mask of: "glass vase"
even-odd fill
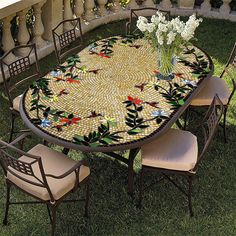
[[[157,62],[158,66],[159,74],[157,74],[158,79],[167,80],[172,80],[174,77],[174,67],[176,63],[176,58],[175,53],[173,48],[165,46],[158,46],[157,51],[158,49],[158,58]]]

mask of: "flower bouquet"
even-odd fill
[[[156,15],[152,15],[150,23],[148,19],[140,15],[137,22],[137,26],[140,31],[144,33],[144,37],[149,41],[153,48],[158,50],[158,65],[160,73],[160,79],[170,80],[174,78],[173,69],[176,61],[175,57],[179,55],[182,50],[183,46],[187,44],[194,36],[195,31],[202,19],[197,19],[195,15],[191,15],[186,23],[181,21],[179,17],[174,18],[169,21],[166,18],[162,13],[157,11]]]

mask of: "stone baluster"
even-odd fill
[[[85,11],[84,18],[88,21],[90,21],[95,18],[95,16],[93,10],[95,6],[94,0],[85,0],[85,5],[84,3]]]
[[[64,0],[64,20],[71,19],[73,19],[73,11],[72,13],[71,5],[69,0]],[[71,30],[73,27],[71,23],[69,22],[65,22],[63,26],[63,30],[66,31]]]
[[[135,9],[139,8],[139,6],[136,1],[137,0],[130,0],[128,6],[130,9]]]
[[[11,24],[10,22],[15,15],[15,14],[8,16],[2,19],[3,24],[2,35],[2,48],[4,51],[4,53],[6,53],[10,50],[15,47],[15,43],[12,37],[11,30]],[[15,55],[11,53],[5,58],[5,62],[9,64],[10,63],[16,59]]]
[[[107,0],[97,0],[99,7],[99,12],[101,16],[103,16],[107,14],[107,10],[105,6],[105,5],[107,2]]]
[[[160,7],[164,10],[170,10],[172,8],[172,4],[170,0],[162,0],[159,5],[160,5]]]
[[[121,11],[122,9],[121,5],[120,4],[119,0],[113,0],[113,2],[112,11],[116,13],[117,12]]]
[[[38,48],[44,47],[43,46],[47,43],[43,40],[42,36],[44,32],[44,27],[42,21],[41,15],[42,11],[41,9],[44,4],[47,1],[43,1],[33,5],[34,14],[35,16],[34,33],[34,37],[32,41],[35,43]]]
[[[84,14],[84,1],[82,0],[75,0],[74,5],[74,12],[76,16],[77,17],[83,18],[82,17],[83,12]]]
[[[30,8],[27,8],[23,10],[17,13],[17,14],[19,18],[19,29],[17,39],[20,45],[26,44],[28,43],[30,39],[30,35],[27,28],[26,23],[26,15]],[[28,49],[26,48],[20,48],[17,53],[18,54],[21,56],[26,56],[28,53]]]
[[[155,5],[153,1],[154,0],[146,0],[143,4],[144,7],[155,7]]]
[[[204,15],[210,12],[211,10],[211,5],[210,0],[204,0],[204,1],[201,5],[200,9],[201,11]]]
[[[47,0],[43,7],[42,8],[42,15],[41,15],[44,28],[43,39],[45,39],[47,41],[51,41],[53,40],[52,33],[52,29],[56,27],[63,19],[63,1],[61,0]],[[63,31],[63,27],[59,27],[57,30],[57,33],[62,33]]]
[[[220,8],[219,11],[223,18],[228,18],[229,14],[231,10],[230,5],[229,5],[232,0],[223,0],[223,3]]]

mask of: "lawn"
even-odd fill
[[[222,129],[219,129],[209,150],[200,166],[194,182],[193,203],[195,216],[189,219],[187,202],[180,192],[169,182],[161,182],[144,193],[143,209],[136,208],[138,190],[133,201],[126,191],[127,183],[127,167],[119,162],[99,153],[95,154],[86,154],[72,151],[68,154],[75,159],[85,159],[91,167],[91,194],[90,215],[89,219],[83,218],[83,203],[62,204],[58,212],[56,235],[66,235],[70,236],[85,235],[228,235],[236,235],[236,118],[236,96],[234,96],[228,115],[227,124],[228,144],[223,143]],[[196,32],[196,36],[199,40],[195,43],[210,53],[215,65],[215,74],[219,75],[227,61],[228,56],[236,40],[236,23],[226,21],[205,19]],[[46,205],[11,205],[9,215],[10,226],[0,226],[0,236],[50,235],[50,228]],[[98,39],[124,32],[126,22],[120,21],[100,27],[85,35],[85,40],[88,44]],[[1,96],[0,101],[0,138],[7,141],[10,124],[9,117],[8,102]],[[5,203],[5,186],[3,173],[0,169],[0,219],[3,219]],[[40,61],[41,70],[45,73],[55,66],[55,56],[52,54]],[[23,200],[29,197],[14,188],[13,195],[14,200]],[[43,140],[33,136],[25,145],[26,150]],[[136,188],[139,179],[140,161],[140,155],[135,161],[136,181]],[[151,183],[158,177],[154,173],[145,178],[145,185]],[[18,127],[24,126],[19,119]],[[58,150],[62,148],[55,146],[51,146]],[[0,84],[1,94],[4,88]]]

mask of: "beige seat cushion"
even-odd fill
[[[44,170],[46,174],[58,175],[62,175],[77,163],[77,162],[73,160],[67,156],[59,152],[53,150],[43,145],[38,144],[29,151],[28,153],[39,156],[41,156]],[[50,188],[53,195],[56,200],[60,199],[62,196],[72,190],[75,184],[76,177],[74,172],[64,178],[60,179],[56,179],[51,177],[46,177]],[[49,200],[50,198],[47,189],[30,184],[18,178],[9,172],[8,171],[7,178],[19,187],[29,193],[43,200]],[[79,178],[80,182],[87,177],[90,173],[89,167],[82,165],[80,171]],[[32,165],[34,173],[39,179],[42,179],[38,164],[36,163]],[[27,175],[21,173],[15,170],[14,172],[23,177],[34,182],[39,182],[34,177]],[[24,156],[20,156],[19,160],[29,163],[29,162],[33,162],[31,158]]]
[[[211,77],[206,83],[205,85],[196,96],[192,99],[191,104],[191,105],[195,106],[199,106],[210,105],[216,93],[218,95],[224,105],[227,105],[229,97],[231,93],[226,83],[223,79],[216,77]]]
[[[20,103],[22,96],[22,94],[13,99],[13,109],[17,111],[19,111],[20,107]]]
[[[187,171],[191,170],[195,165],[197,161],[198,151],[197,139],[196,136],[189,132],[175,129],[171,129],[163,135],[157,139],[152,142],[145,145],[141,148],[142,160],[142,165],[153,167],[168,169],[172,170]]]

